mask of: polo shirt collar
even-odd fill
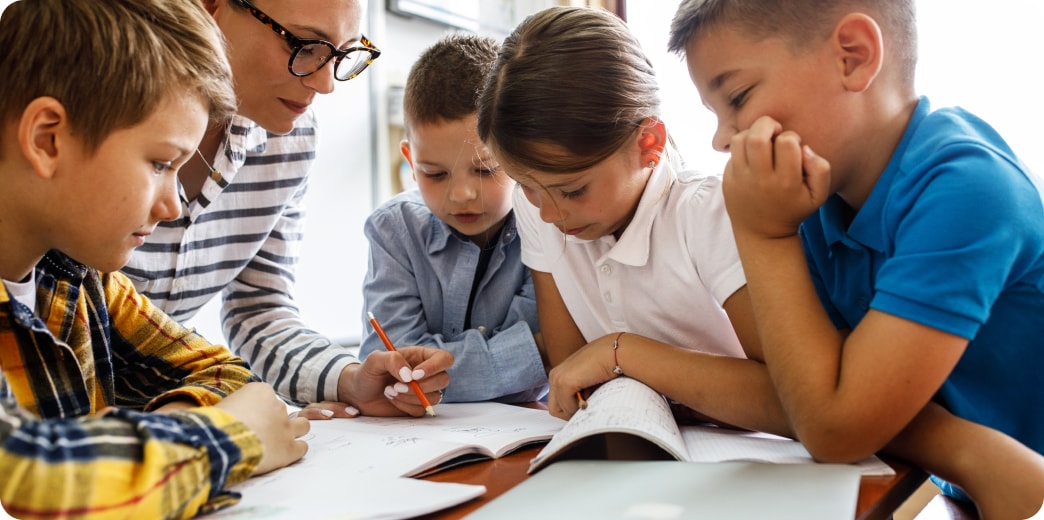
[[[884,210],[907,148],[917,128],[930,112],[930,103],[926,97],[921,97],[901,140],[885,169],[876,182],[867,200],[858,212],[849,227],[845,229],[846,216],[851,210],[847,203],[836,193],[830,196],[819,212],[825,238],[831,246],[848,238],[868,248],[881,252],[885,250],[887,243],[885,228],[881,225]]]
[[[671,162],[668,158],[660,162],[650,175],[634,216],[619,240],[612,247],[607,257],[624,265],[641,266],[648,262],[654,222],[662,205],[667,203],[668,197],[668,191],[674,180]],[[602,240],[615,240],[612,236],[602,237]]]

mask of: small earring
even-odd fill
[[[655,168],[657,164],[655,160],[651,160],[648,162],[648,166],[651,168]]]

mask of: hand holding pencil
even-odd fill
[[[388,351],[395,353],[396,349],[375,317],[371,312],[367,312],[368,318],[371,325],[382,341]],[[417,381],[411,379],[409,385],[424,407],[426,413],[431,416],[436,415],[433,407]]]

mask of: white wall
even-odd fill
[[[982,117],[996,128],[1035,173],[1044,176],[1044,149],[1039,122],[1044,120],[1044,96],[1041,92],[1041,55],[1044,51],[1040,38],[1039,20],[1044,19],[1044,4],[1036,0],[996,0],[986,3],[976,0],[917,0],[920,51],[917,84],[918,92],[929,96],[933,107],[959,105]],[[712,151],[710,144],[714,129],[714,118],[702,105],[680,58],[666,51],[670,22],[679,2],[630,0],[627,9],[629,24],[656,68],[663,95],[665,120],[688,161],[695,167],[707,171],[720,171],[728,156]]]

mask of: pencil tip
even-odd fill
[[[427,414],[434,417],[436,415],[434,410],[433,406],[427,406],[425,409]]]

